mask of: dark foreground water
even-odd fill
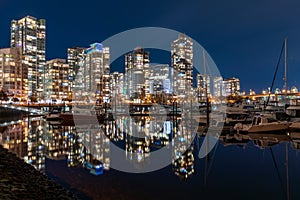
[[[115,124],[108,124],[104,127],[107,138],[92,137],[88,135],[87,129],[78,130],[73,125],[63,125],[52,122],[47,122],[43,119],[22,120],[12,125],[2,124],[0,128],[0,143],[6,148],[12,151],[39,170],[43,171],[51,178],[63,185],[83,199],[281,199],[300,199],[300,150],[300,133],[258,134],[239,135],[235,134],[222,134],[217,144],[207,157],[198,159],[198,153],[203,141],[203,137],[197,135],[191,148],[168,166],[156,171],[147,173],[128,173],[112,169],[108,138],[131,153],[124,153],[124,158],[135,161],[140,168],[145,163],[150,162],[148,157],[151,152],[160,147],[165,141],[167,133],[153,138],[150,143],[155,144],[155,148],[151,144],[149,152],[146,138],[142,142],[124,135],[124,130]],[[88,163],[98,167],[97,159],[102,161],[104,167],[103,174],[95,175],[88,167]],[[123,119],[122,123],[129,127],[127,122]],[[158,123],[150,127],[160,127]],[[142,127],[148,127],[145,123]],[[178,153],[175,148],[174,154]]]

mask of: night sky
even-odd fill
[[[300,78],[298,74],[300,65],[300,0],[254,0],[250,1],[242,0],[212,0],[202,1],[190,0],[180,1],[158,0],[145,1],[141,0],[119,1],[108,0],[86,1],[76,1],[54,0],[50,1],[24,0],[15,1],[11,0],[0,0],[0,48],[9,47],[10,33],[10,23],[12,19],[19,19],[27,15],[47,19],[47,50],[46,54],[47,60],[54,58],[66,58],[67,47],[78,46],[88,47],[90,43],[100,42],[115,34],[129,29],[148,26],[169,28],[185,33],[200,43],[209,53],[217,65],[223,77],[237,77],[241,79],[241,88],[247,92],[251,88],[258,92],[270,86],[284,38],[288,36],[288,86],[296,85],[300,90]],[[283,63],[282,63],[274,86],[282,88],[283,84]],[[112,69],[123,71],[124,66],[112,63]]]

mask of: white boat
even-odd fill
[[[262,132],[271,132],[286,131],[292,123],[291,122],[287,122],[277,121],[271,118],[269,118],[262,116],[255,116],[253,119],[251,124],[243,124],[239,123],[234,126],[234,130],[235,130],[238,132],[259,133]]]

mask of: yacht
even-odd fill
[[[272,118],[268,118],[263,116],[255,116],[253,119],[251,124],[243,124],[239,123],[234,126],[234,130],[235,130],[238,132],[257,133],[264,132],[271,132],[286,131],[292,123],[291,122],[283,121],[278,121]]]

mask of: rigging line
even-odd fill
[[[214,159],[218,145],[219,145],[219,143],[218,141],[215,147],[214,153],[213,153],[211,162],[208,169],[207,176],[209,175],[211,170]]]
[[[288,150],[289,152],[288,147],[288,143],[286,143],[286,186],[287,200],[291,199],[290,198],[290,194],[289,183],[289,173],[288,169],[289,171],[288,160]]]
[[[272,148],[272,146],[270,149],[272,157],[273,162],[275,166],[279,181],[280,181],[280,184],[285,194],[285,189],[283,183],[283,181],[280,175],[278,166],[276,161],[275,158]]]
[[[275,72],[273,78],[270,90],[266,104],[264,106],[265,109],[268,104],[270,99],[271,91],[273,90],[273,86],[275,81],[278,70],[282,55],[284,47],[285,47],[285,41],[284,41],[280,52],[280,56],[279,56]]]

